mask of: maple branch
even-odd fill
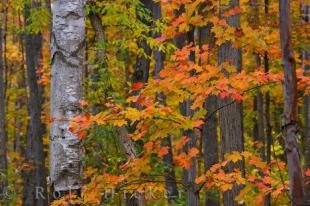
[[[205,121],[211,118],[215,113],[224,108],[231,105],[236,102],[236,100],[232,100],[232,101],[220,107],[213,111],[207,116],[205,117]],[[275,80],[274,82],[270,82],[267,84],[258,85],[254,87],[248,89],[242,92],[242,94],[245,94],[246,93],[262,87],[267,86],[271,84],[273,84],[277,83]]]
[[[127,186],[131,185],[135,185],[143,183],[165,183],[168,181],[164,180],[156,180],[146,179],[140,178],[142,179],[136,179],[126,183],[122,184],[116,188],[121,191],[121,189]],[[182,181],[181,181],[174,181],[179,184],[181,184],[185,189],[186,187]],[[171,182],[173,181],[169,181],[167,182]]]
[[[232,100],[232,101],[218,108],[212,112],[207,116],[205,117],[205,121],[206,121],[212,117],[215,113],[224,108],[230,105],[231,105],[236,102],[236,100]],[[271,82],[270,82],[267,84],[258,85],[254,87],[248,89],[242,92],[242,94],[245,94],[246,93],[262,87],[265,86],[272,84],[278,83],[275,81]],[[206,181],[204,181],[199,187],[198,185],[197,191],[196,189],[195,193],[199,193],[206,183]]]

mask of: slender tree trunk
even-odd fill
[[[18,154],[23,154],[24,150],[22,142],[23,136],[23,128],[24,124],[22,119],[22,115],[20,115],[20,112],[25,105],[26,105],[27,100],[27,96],[26,94],[24,95],[19,95],[16,100],[15,107],[15,111],[18,111],[14,118],[15,125],[14,132],[13,137],[14,135],[13,150],[14,151],[20,153]],[[17,82],[17,86],[19,90],[24,89],[26,90],[26,77],[25,64],[23,35],[18,35],[19,47],[20,50],[22,55],[21,64],[19,68],[19,73]],[[21,15],[19,11],[18,13],[18,23],[19,29],[22,29]]]
[[[124,126],[116,128],[118,139],[122,147],[122,150],[125,156],[129,159],[133,159],[137,158],[137,156],[135,146],[133,141],[129,138],[127,128]],[[96,40],[98,43],[102,43],[106,40],[104,32],[104,28],[101,21],[100,16],[98,16],[98,14],[91,11],[89,14],[89,18],[92,26],[95,32]],[[127,205],[136,205],[143,202],[143,197],[138,195],[138,198],[132,197],[131,199],[131,194],[126,194],[126,198],[125,203]],[[105,50],[101,49],[97,49],[99,50],[96,53],[96,62],[98,62],[104,66],[105,66]],[[98,70],[94,70],[92,75],[93,77],[93,81],[98,81],[99,77],[99,75]],[[140,197],[141,201],[139,201],[139,197]],[[95,111],[96,113],[96,108]]]
[[[265,108],[264,106],[265,111],[264,115],[265,121],[265,131],[266,139],[265,137],[266,145],[266,160],[267,164],[270,164],[271,162],[271,156],[272,136],[272,130],[270,112],[270,94],[271,93],[267,92],[265,94]],[[267,74],[269,71],[269,59],[267,51],[265,51],[264,56],[264,70]],[[265,18],[269,17],[268,16],[269,8],[269,0],[264,0],[264,10]],[[271,194],[268,194],[265,198],[264,206],[271,206]]]
[[[81,108],[80,101],[82,97],[82,83],[83,69],[85,62],[85,17],[84,10],[85,0],[54,0],[52,9],[53,17],[53,23],[51,49],[52,60],[51,101],[51,117],[53,121],[51,124],[51,175],[51,189],[52,195],[51,199],[55,199],[71,192],[75,192],[80,195],[82,184],[82,157],[83,155],[81,142],[77,136],[69,131],[69,120],[81,113]]]
[[[253,133],[254,141],[258,142],[262,145],[259,145],[258,150],[259,154],[262,159],[265,159],[265,142],[264,137],[265,139],[264,128],[264,112],[263,105],[264,107],[263,99],[263,95],[259,90],[258,92],[254,98],[254,110],[256,114]],[[251,14],[250,19],[251,25],[254,29],[258,29],[258,27],[260,22],[259,9],[259,2],[256,0],[251,0],[250,3],[252,16]],[[261,66],[261,58],[259,54],[255,53],[254,54],[255,61],[256,65],[255,69],[259,69]]]
[[[262,145],[260,145],[258,146],[258,150],[259,154],[262,159],[265,159],[265,137],[264,118],[264,102],[263,95],[261,92],[257,92],[259,93],[254,97],[254,111],[256,112],[256,116],[255,121],[253,132],[254,141],[255,141]]]
[[[265,104],[264,109],[265,109],[264,113],[265,125],[265,131],[266,139],[265,137],[266,143],[266,160],[267,164],[270,164],[271,160],[271,153],[272,135],[272,131],[270,113],[270,94],[271,93],[267,92],[265,94]],[[264,69],[266,73],[269,72],[269,60],[268,55],[265,51],[264,58]],[[271,194],[268,194],[265,199],[265,206],[270,206],[271,204]]]
[[[254,98],[254,110],[256,113],[255,121],[254,125],[253,134],[254,141],[258,142],[260,144],[257,148],[260,156],[264,161],[265,157],[265,137],[264,118],[264,100],[263,95],[260,90],[258,92]],[[256,67],[259,68],[261,65],[261,60],[259,55],[258,54],[254,54],[256,63]],[[255,18],[258,19],[258,11],[257,7],[258,2],[254,1],[253,4],[255,5],[254,10]],[[255,23],[254,26],[256,25]]]
[[[304,98],[304,105],[305,119],[304,138],[304,161],[304,166],[306,169],[310,168],[310,95],[306,95]],[[309,177],[305,177],[305,188],[304,186],[305,194],[305,201],[306,205],[310,205],[310,184],[306,182],[310,182],[310,178]]]
[[[283,136],[285,143],[285,147],[288,165],[288,169],[290,182],[290,186],[291,204],[295,206],[303,205],[303,179],[300,159],[299,154],[300,156],[297,140],[298,125],[297,120],[297,90],[296,69],[295,60],[293,54],[293,50],[291,44],[291,32],[290,5],[290,0],[280,0],[279,3],[280,19],[280,23],[279,27],[280,31],[280,37],[282,57],[282,62],[284,73],[284,83],[283,87],[284,103],[284,108],[282,122],[282,130]]]
[[[106,38],[105,39],[104,29],[100,16],[92,11],[91,10],[88,16],[89,16],[90,22],[95,32],[95,36],[97,44],[98,43],[104,43]],[[96,54],[96,58],[99,62],[103,62],[105,57],[105,50],[100,48],[100,49],[97,50]]]
[[[173,203],[173,199],[174,200],[178,198],[178,192],[175,173],[173,160],[172,145],[171,137],[169,136],[165,138],[164,138],[162,142],[163,146],[167,146],[169,148],[167,153],[163,158],[165,165],[167,168],[165,172],[165,176],[166,194],[168,198],[169,203]],[[161,70],[164,66],[164,57],[165,59],[164,53],[158,50],[154,50],[153,53],[155,61],[154,76],[154,78],[160,78],[159,74]],[[161,8],[161,7],[160,3],[156,3],[154,2],[152,10],[153,19],[156,21],[162,17]],[[163,94],[157,94],[159,95],[161,100],[164,101],[165,97]],[[153,36],[157,37],[161,34],[156,34]]]
[[[38,83],[37,70],[40,66],[42,43],[42,38],[41,34],[25,34],[25,41],[26,62],[27,70],[27,78],[29,90],[28,112],[30,117],[27,132],[26,155],[26,160],[29,165],[31,165],[31,169],[25,171],[24,178],[24,205],[43,206],[47,205],[47,195],[46,180],[45,159],[43,145],[43,140],[44,128],[41,117],[43,98],[42,96],[43,92],[43,88]],[[30,9],[35,9],[41,6],[39,3],[32,3],[25,6],[25,18],[27,23],[29,23]]]
[[[4,73],[5,75],[4,60],[3,46],[4,40],[5,30],[3,29],[3,25],[0,25],[0,176],[1,174],[0,183],[0,202],[1,204],[5,204],[7,196],[7,188],[8,184],[7,175],[7,166],[8,162],[7,157],[7,140],[6,121],[6,117],[5,86],[5,80]],[[4,17],[4,11],[1,11],[0,17],[3,21]],[[4,2],[2,2],[2,6],[6,6]]]
[[[142,49],[144,52],[146,56],[142,55],[138,55],[136,59],[136,62],[133,75],[131,80],[133,84],[134,83],[140,82],[145,83],[148,81],[149,76],[150,62],[150,58],[148,58],[151,54],[152,50],[151,49],[145,40],[141,39],[143,40],[138,40],[138,47]],[[134,143],[128,136],[128,132],[125,127],[123,127],[118,129],[118,133],[121,134],[126,134],[124,135],[119,135],[120,139],[123,144],[126,153],[131,159],[131,156],[136,156],[135,147],[134,148]],[[142,206],[146,204],[145,201],[143,194],[138,193],[134,195],[128,194],[126,196],[125,205],[128,206]],[[152,0],[141,0],[141,2],[145,9],[148,9],[148,11],[152,11],[152,6],[153,4]],[[139,15],[138,18],[143,24],[150,25],[150,21],[149,23],[147,19],[145,19]],[[139,106],[135,104],[131,105],[139,109]],[[137,91],[132,94],[135,95],[140,92],[138,91]]]
[[[219,112],[220,126],[222,145],[222,155],[229,153],[233,151],[244,151],[243,125],[243,112],[242,103],[238,102],[235,102],[229,105],[228,105],[231,101],[231,99],[224,99],[219,101],[220,107],[225,106]],[[233,47],[231,42],[226,42],[220,46],[218,56],[218,60],[220,64],[226,61],[231,61],[234,66],[236,67],[237,71],[241,71],[242,62],[242,58],[241,49]],[[234,185],[232,190],[223,193],[224,206],[229,206],[238,205],[238,203],[234,200],[241,190],[241,186]],[[240,15],[235,15],[227,18],[228,24],[236,28],[240,27]],[[244,172],[244,164],[241,160],[235,164],[230,164],[227,169],[231,171],[236,168],[237,168]],[[239,6],[239,0],[231,0],[227,9]]]
[[[305,169],[310,168],[310,96],[309,94],[304,97],[304,109],[305,119],[304,138],[304,165]],[[301,4],[301,15],[302,19],[305,24],[309,24],[310,20],[310,4],[302,3]],[[305,177],[305,188],[304,186],[305,194],[305,201],[306,205],[310,205],[310,184],[306,183],[310,181],[310,177]],[[308,49],[302,51],[302,58],[303,62],[306,62],[310,60],[310,45],[308,45]],[[308,63],[303,63],[304,75],[310,76],[310,64]]]
[[[94,62],[93,65],[90,65],[90,80],[91,78],[90,88],[94,91],[98,89],[98,85],[100,81],[100,70],[106,68],[107,68],[106,62],[105,59],[105,49],[100,48],[96,48],[96,57]],[[96,13],[90,6],[90,10],[88,16],[93,29],[95,33],[95,39],[97,44],[100,43],[100,44],[105,43],[106,39],[105,36],[104,25],[103,27],[102,21],[98,13]],[[92,113],[97,113],[100,111],[101,105],[97,103],[92,107]],[[87,50],[86,48],[86,52],[87,54]]]

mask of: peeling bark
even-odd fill
[[[282,131],[285,144],[285,149],[287,158],[289,178],[290,180],[290,185],[291,205],[298,206],[304,204],[303,195],[303,179],[300,159],[300,155],[297,140],[298,127],[297,112],[297,89],[296,68],[295,61],[291,44],[290,0],[279,0],[280,21],[279,28],[280,32],[281,54],[282,58],[282,62],[284,73],[283,96],[284,94],[284,108],[282,120]]]
[[[76,135],[69,131],[69,120],[80,114],[81,110],[80,101],[82,97],[82,81],[83,69],[85,62],[85,17],[84,10],[85,0],[54,0],[52,9],[53,17],[53,25],[51,41],[52,70],[51,91],[51,117],[53,121],[51,125],[51,172],[50,176],[51,180],[51,191],[60,196],[73,191],[80,193],[82,182],[82,163],[81,159],[83,154],[81,142]]]

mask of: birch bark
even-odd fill
[[[51,116],[52,120],[50,137],[51,139],[51,191],[54,192],[54,199],[72,191],[80,192],[82,184],[82,164],[81,160],[82,154],[82,146],[80,141],[77,136],[69,131],[69,120],[80,114],[81,110],[80,101],[82,97],[82,80],[83,66],[85,62],[85,17],[84,10],[85,0],[54,0],[52,8],[53,20],[53,24],[51,40],[51,55],[52,73],[51,86]]]

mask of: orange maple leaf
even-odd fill
[[[162,157],[168,154],[169,151],[169,147],[165,146],[163,148],[162,146],[159,150],[157,154],[158,154],[158,156]]]
[[[197,156],[199,154],[199,150],[196,148],[191,148],[189,152],[188,153],[189,157],[191,158]]]

